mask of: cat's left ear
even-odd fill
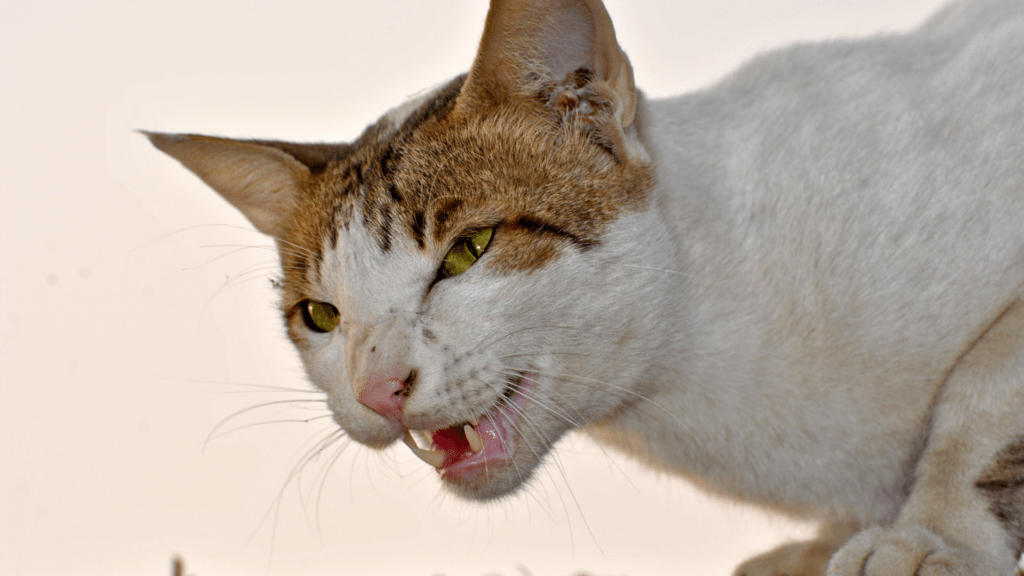
[[[634,123],[638,97],[629,60],[617,43],[611,19],[600,0],[492,0],[479,50],[463,92],[469,98],[485,102],[498,103],[510,98],[536,102],[539,96],[543,104],[565,117],[592,123],[613,122],[619,130],[625,130]]]
[[[287,234],[292,212],[305,184],[313,175],[322,171],[330,160],[345,155],[351,147],[346,144],[303,144],[274,141],[252,140],[238,140],[191,134],[169,134],[141,131],[156,147],[179,161],[244,214],[258,230],[279,240]]]

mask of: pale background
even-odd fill
[[[196,576],[357,574],[566,575],[574,573],[727,575],[739,560],[809,529],[741,506],[708,500],[679,480],[652,474],[581,439],[567,443],[526,494],[490,505],[469,505],[439,494],[436,476],[401,447],[380,455],[355,446],[327,453],[289,483],[298,458],[330,424],[326,419],[248,427],[202,445],[221,420],[256,403],[307,398],[303,392],[257,392],[239,383],[306,389],[295,355],[282,333],[269,283],[273,253],[236,246],[270,246],[242,217],[132,130],[197,131],[223,135],[333,141],[352,139],[379,114],[411,94],[469,68],[486,9],[484,0],[243,2],[180,0],[161,6],[128,0],[4,2],[0,14],[0,475],[0,575],[72,575],[167,574],[170,555],[180,553]],[[657,98],[705,86],[755,53],[787,42],[907,29],[933,12],[941,0],[790,0],[702,1],[608,0],[620,41],[635,65],[638,85]],[[284,419],[305,420],[324,414],[317,404],[272,405],[242,415],[218,431]]]

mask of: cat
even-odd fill
[[[282,264],[281,312],[311,382],[324,391],[335,421],[353,440],[378,449],[401,441],[437,470],[445,488],[466,498],[486,501],[523,487],[561,436],[577,428],[649,465],[688,478],[706,491],[820,523],[818,539],[785,545],[742,564],[738,575],[951,576],[1013,574],[1024,545],[1024,2],[997,0],[951,4],[911,33],[795,46],[759,56],[706,90],[663,100],[645,100],[601,0],[493,0],[471,70],[388,112],[351,144],[306,144],[146,132],[153,144],[195,173],[276,242]]]

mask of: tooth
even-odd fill
[[[409,431],[407,430],[403,439],[404,443],[409,447],[416,456],[425,462],[438,469],[442,467],[445,455],[444,451],[432,450],[425,450],[419,447]]]
[[[467,421],[475,428],[479,423],[479,419],[477,418],[472,418]]]
[[[480,452],[484,447],[484,442],[481,437],[469,423],[464,426],[464,432],[473,452]]]

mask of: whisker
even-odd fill
[[[576,356],[580,357],[591,358],[605,359],[608,357],[598,354],[588,354],[580,352],[575,352],[559,350],[545,350],[538,352],[524,352],[499,356],[497,358],[502,360],[507,359],[523,357],[535,357],[542,354],[551,355]]]
[[[556,451],[552,451],[551,459],[572,499],[573,503],[596,547],[603,553],[603,549],[597,539],[570,484],[563,464]],[[579,426],[570,419],[560,414],[543,403],[534,395],[528,395],[530,391],[520,387],[518,392],[527,396],[535,404],[543,408],[556,416],[564,418],[568,422],[578,428]],[[574,537],[572,529],[572,523],[564,500],[558,487],[554,484],[562,504],[570,534],[571,548],[575,554]],[[537,431],[537,427],[532,424],[531,420],[522,408],[517,407],[517,411],[522,415],[524,420]],[[540,433],[548,444],[553,445],[550,438],[546,434]],[[552,475],[548,470],[549,479]]]
[[[679,275],[688,277],[692,277],[694,275],[689,273],[669,270],[652,267],[648,267],[625,264],[621,266],[625,268],[630,268],[646,270],[650,271],[661,272],[669,274]]]
[[[278,271],[277,263],[262,262],[250,266],[226,278],[224,283],[211,298],[218,296],[229,288],[233,288],[252,280],[268,276],[272,273],[276,274]]]
[[[247,547],[252,541],[272,514],[274,518],[274,526],[271,532],[271,544],[268,554],[272,556],[276,534],[276,528],[284,493],[287,488],[295,478],[299,476],[306,465],[318,457],[322,451],[343,437],[343,432],[334,426],[326,430],[326,434],[322,431],[313,434],[313,438],[323,435],[319,440],[314,441],[311,447],[301,456],[284,481],[281,488],[256,527],[246,544]]]
[[[612,384],[608,382],[587,377],[549,372],[544,373],[551,376],[573,380],[582,383],[592,383],[601,385],[633,396],[639,399],[647,402],[654,406],[669,416],[674,420],[688,433],[692,436],[696,437],[686,424],[681,420],[672,412],[652,399],[645,396],[635,391]]]
[[[221,227],[232,228],[249,232],[258,232],[254,229],[236,225],[213,223],[207,223],[188,226],[160,236],[132,249],[128,250],[128,254],[134,252],[158,242],[177,235],[190,231],[198,229],[214,227]]]
[[[560,394],[556,388],[552,387],[549,392],[558,396],[563,400],[565,404],[573,409],[579,418],[577,421],[567,417],[563,419],[575,426],[578,431],[586,435],[592,442],[602,453],[606,458],[620,473],[634,489],[638,493],[640,493],[639,488],[634,484],[629,476],[609,453],[602,443],[593,436],[590,431],[586,429],[584,423],[585,419],[573,403],[568,401]],[[545,406],[537,400],[535,396],[530,399],[542,406]]]
[[[203,453],[205,453],[206,448],[212,437],[224,426],[232,420],[246,413],[270,406],[286,404],[307,403],[320,403],[324,400],[316,399],[289,399],[285,400],[270,401],[258,404],[239,410],[233,413],[219,422],[209,433],[203,443]]]
[[[508,337],[528,331],[555,329],[559,329],[578,330],[578,328],[567,326],[536,326],[532,327],[526,327],[508,332],[497,338],[489,342],[483,339],[472,349],[466,354],[471,354],[477,352],[486,343],[487,348],[488,347],[492,346],[504,339]]]
[[[204,245],[199,248],[230,247],[236,248],[216,256],[198,265],[184,268],[181,270],[186,271],[193,271],[209,265],[217,261],[242,252],[252,249],[268,249],[273,250],[273,247],[268,246],[250,245]]]
[[[343,432],[339,429],[337,432],[340,440],[348,440],[338,447],[338,451],[331,457],[314,478],[310,488],[310,492],[306,497],[307,502],[312,496],[312,492],[316,485],[319,478],[319,487],[316,491],[316,501],[314,505],[314,522],[316,529],[316,533],[323,544],[323,534],[320,519],[320,505],[329,472],[351,444],[351,439],[344,437]]]
[[[226,228],[243,231],[248,233],[260,235],[262,237],[270,237],[280,244],[296,251],[295,253],[304,255],[312,258],[317,256],[316,252],[294,243],[290,242],[278,237],[270,236],[249,227],[230,224],[216,223],[206,223],[188,226],[172,232],[163,235],[147,242],[128,251],[129,254],[173,236],[194,230],[206,228]]]
[[[517,406],[513,403],[509,401],[508,405],[521,416],[523,421],[531,427],[543,440],[549,444],[553,444],[551,438],[535,425],[523,409]],[[517,431],[520,437],[526,440],[519,425],[515,422],[510,423]],[[496,389],[493,385],[484,380],[477,378],[482,383],[496,392],[500,394],[501,390]],[[527,445],[536,457],[541,461],[542,457],[528,441]],[[526,481],[513,458],[512,462],[516,469],[521,481]],[[507,451],[508,447],[502,438],[503,446]],[[518,392],[522,393],[522,387],[520,387]],[[510,383],[510,380],[506,380],[506,385]]]
[[[247,393],[264,391],[278,391],[294,393],[313,394],[325,394],[323,391],[314,389],[304,389],[270,385],[253,383],[221,380],[216,380],[185,378],[175,378],[160,376],[155,376],[156,379],[178,382],[184,382],[233,386],[256,388],[261,390],[249,391],[218,391],[212,390],[208,393],[230,394],[237,393]]]
[[[276,248],[271,245],[245,244],[203,244],[198,247],[203,249],[218,248],[232,248],[237,249],[227,253],[224,255],[234,253],[238,251],[250,249],[259,249],[277,252]]]
[[[244,271],[232,277],[230,276],[225,280],[224,284],[217,289],[207,300],[200,312],[200,318],[203,318],[213,301],[228,291],[229,289],[236,288],[243,284],[265,277],[265,273],[269,271],[277,272],[277,268],[276,264],[267,266],[265,262],[254,266],[261,266],[266,265],[266,267],[257,269],[250,267]]]
[[[251,423],[232,428],[214,436],[208,438],[207,442],[213,441],[239,431],[251,428],[276,424],[297,423],[306,424],[314,421],[332,417],[331,413],[304,419],[282,419]]]
[[[552,407],[546,403],[541,401],[536,395],[530,396],[530,391],[524,388],[520,388],[518,392],[529,398],[536,404],[551,414],[563,420],[574,427],[582,427],[582,423],[574,420],[566,413],[556,406]],[[521,372],[510,370],[497,372],[512,376],[519,376]]]

